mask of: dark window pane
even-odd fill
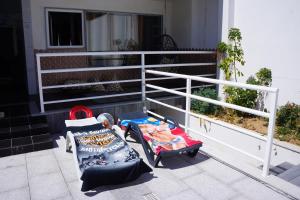
[[[53,46],[64,46],[83,45],[82,38],[82,20],[81,13],[77,13],[59,12],[50,11],[48,12],[49,24],[49,35],[50,45]]]

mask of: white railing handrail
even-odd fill
[[[238,83],[237,82],[225,81],[208,78],[198,77],[167,72],[158,71],[152,70],[145,70],[145,74],[147,73],[151,74],[160,75],[179,78],[186,79],[186,92],[175,91],[172,89],[165,88],[163,87],[145,83],[145,87],[148,87],[154,89],[159,90],[186,97],[186,109],[184,110],[158,101],[147,97],[145,92],[145,100],[185,113],[185,130],[195,132],[205,137],[228,147],[246,155],[255,159],[259,161],[263,162],[263,171],[262,175],[266,177],[269,173],[271,155],[273,142],[275,121],[276,114],[276,110],[278,95],[278,88],[274,88],[254,85]],[[206,135],[201,134],[197,131],[190,128],[189,124],[190,114],[201,118],[201,116],[190,111],[190,105],[191,99],[195,99],[217,105],[241,111],[260,116],[269,118],[267,139],[265,139],[266,143],[266,148],[264,160],[243,150],[237,148],[229,144]],[[272,99],[269,113],[264,112],[249,108],[212,99],[191,94],[191,80],[210,83],[228,85],[236,87],[269,92],[275,97]],[[226,126],[232,129],[238,131],[241,130],[232,126]],[[246,131],[242,131],[242,132],[255,137],[254,135]],[[143,109],[147,111],[147,107]]]
[[[269,87],[256,85],[247,84],[245,83],[235,82],[223,80],[214,79],[201,77],[196,77],[188,75],[178,74],[171,73],[167,72],[163,72],[152,70],[146,70],[146,73],[154,74],[158,75],[169,76],[186,79],[190,79],[196,81],[206,82],[208,83],[219,84],[237,87],[241,88],[245,88],[247,89],[264,91],[269,92],[278,92],[278,88],[273,87]]]
[[[43,57],[56,57],[75,56],[100,56],[119,55],[140,55],[145,54],[149,55],[168,54],[188,54],[214,54],[217,52],[215,51],[107,51],[103,52],[69,52],[49,53],[37,53],[36,56]]]

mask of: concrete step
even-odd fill
[[[22,137],[15,138],[3,140],[0,140],[0,157],[1,157],[18,154],[25,153],[42,150],[48,149],[53,147],[53,142],[51,134],[47,133],[44,134]]]

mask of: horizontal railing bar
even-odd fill
[[[227,85],[241,88],[245,88],[247,89],[264,91],[273,92],[278,92],[278,88],[269,87],[263,86],[252,85],[243,83],[234,82],[221,80],[208,78],[200,77],[194,77],[189,75],[185,75],[167,72],[158,71],[152,70],[146,70],[146,73],[154,74],[159,75],[168,76],[186,79],[190,79],[196,81],[206,82],[209,83]]]
[[[176,77],[160,77],[158,78],[147,78],[146,81],[161,80],[175,79],[179,79]],[[199,75],[194,75],[192,76],[207,77],[214,76],[217,74],[203,74]]]
[[[110,81],[96,82],[86,83],[71,84],[63,85],[59,85],[43,86],[42,89],[47,89],[64,88],[74,87],[89,86],[97,85],[104,84],[102,85],[109,84],[120,83],[137,82],[141,81],[141,79],[131,79],[129,80]],[[178,79],[175,77],[163,77],[159,78],[153,78],[145,79],[148,81],[165,80],[174,79]],[[203,74],[201,75],[194,75],[197,76],[205,77],[208,76],[213,76],[217,74]]]
[[[113,51],[109,52],[74,52],[54,53],[37,53],[36,55],[40,57],[55,57],[76,56],[99,56],[118,55],[143,55],[141,54],[147,55],[166,54],[216,54],[216,51]]]
[[[163,103],[159,101],[155,100],[151,98],[146,98],[146,100],[147,100],[154,103],[159,104],[172,109],[182,112],[186,112],[184,110],[179,108],[175,106],[169,105],[165,103]]]
[[[204,115],[199,114],[192,112],[187,112],[191,115],[195,117],[201,118],[212,123],[228,128],[235,131],[238,131],[244,134],[254,138],[258,139],[262,141],[266,141],[268,139],[265,137],[258,134],[260,133],[253,131],[251,131],[247,129],[240,127],[237,126],[229,123],[211,118]],[[186,111],[177,107],[172,106],[161,102],[150,98],[147,98],[154,103],[156,103],[175,110],[185,113]]]
[[[127,93],[111,95],[96,96],[90,97],[76,98],[60,100],[48,101],[44,101],[44,104],[51,104],[60,103],[69,102],[78,101],[87,100],[98,99],[114,97],[123,96],[137,95],[142,93],[140,92],[134,92],[130,93]],[[209,87],[212,85],[205,85],[203,86],[194,86],[193,88]],[[161,92],[160,90],[156,90],[152,91],[146,91],[146,93],[150,93]],[[181,90],[186,88],[184,87],[180,88],[174,88],[174,90]]]
[[[141,79],[140,79],[131,79],[129,80],[110,81],[97,82],[87,83],[81,83],[75,84],[61,85],[45,86],[41,87],[44,89],[48,89],[61,88],[76,87],[87,86],[100,85],[119,83],[137,82],[141,81]]]
[[[238,148],[228,144],[222,141],[209,136],[205,134],[201,133],[198,131],[188,127],[187,129],[195,133],[200,135],[201,136],[218,143],[223,145],[234,150],[239,152],[247,156],[257,160],[261,162],[265,161],[261,158],[257,156],[251,154],[245,151],[241,150]]]
[[[98,67],[90,67],[72,68],[54,69],[41,70],[42,75],[43,74],[56,73],[63,73],[76,72],[95,71],[114,70],[119,70],[134,69],[138,69],[142,67],[139,65],[134,65],[132,66],[120,66]],[[192,66],[201,66],[216,65],[216,63],[181,63],[179,64],[161,64],[149,65],[145,65],[145,68],[168,68],[173,67]]]
[[[111,67],[113,66],[107,67],[93,67],[75,68],[71,68],[57,69],[45,70],[41,70],[42,75],[43,74],[58,73],[79,72],[92,71],[116,70],[120,70],[133,69],[139,69],[142,67],[139,65],[135,65],[131,66],[119,66]]]
[[[214,85],[202,85],[200,86],[192,86],[191,89],[202,88],[207,87],[211,87]],[[163,92],[160,90],[154,90],[150,91],[146,91],[146,93],[154,93]],[[171,88],[174,90],[186,90],[186,87],[180,87],[178,88]]]
[[[142,93],[140,92],[131,92],[131,93],[115,94],[111,95],[95,96],[90,97],[76,98],[60,100],[48,101],[44,101],[44,104],[50,104],[61,103],[77,101],[87,100],[98,99],[108,98],[115,97],[126,96],[133,95],[137,95]]]
[[[198,131],[191,128],[189,128],[187,129],[201,136],[213,141],[221,144],[227,147],[237,151],[243,154],[248,156],[249,157],[253,158],[261,162],[263,162],[263,159],[254,155],[251,154],[245,151],[239,149],[222,141],[209,136],[202,133]],[[160,115],[154,112],[147,110],[147,113],[151,114],[162,119],[163,119],[163,116]],[[181,127],[185,128],[185,127],[183,124]],[[182,111],[185,112],[185,110]]]
[[[202,101],[229,108],[256,115],[267,118],[269,117],[269,113],[264,112],[248,108],[240,106],[233,104],[228,103],[215,100],[208,98],[203,97],[194,95],[192,94],[187,94],[183,92],[175,91],[173,91],[173,90],[161,87],[150,84],[146,84],[146,87],[152,88],[153,89],[160,90],[171,93],[179,95],[186,97],[188,96],[188,97]]]
[[[175,67],[190,66],[203,66],[216,65],[216,63],[212,62],[210,63],[187,63],[171,64],[159,64],[145,65],[146,70],[148,68],[162,68]]]

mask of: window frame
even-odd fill
[[[68,48],[84,48],[85,46],[85,23],[84,12],[83,10],[65,9],[45,8],[46,32],[46,38],[47,48],[51,49]],[[50,44],[50,40],[49,18],[49,12],[56,12],[73,13],[80,13],[81,15],[81,23],[82,41],[82,45],[64,45],[54,46]]]

